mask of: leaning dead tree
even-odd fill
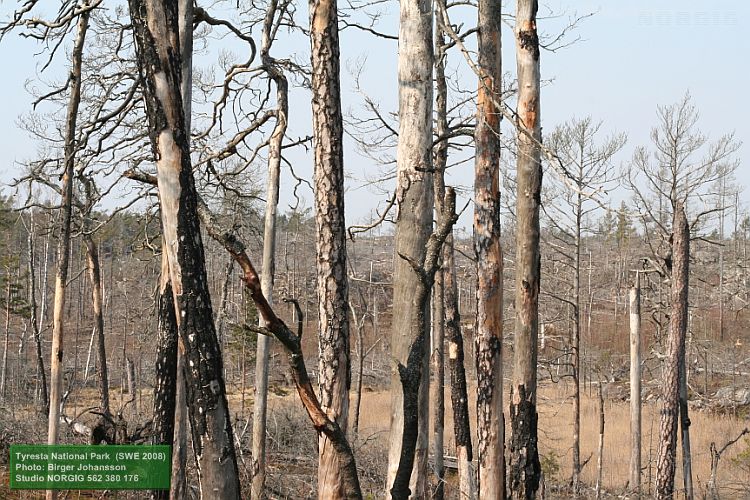
[[[690,232],[683,204],[679,203],[674,210],[672,252],[672,282],[670,326],[664,370],[663,391],[663,402],[660,421],[660,441],[657,470],[656,498],[661,499],[672,499],[674,492],[674,480],[676,464],[677,435],[678,421],[680,414],[680,378],[682,374],[682,366],[685,362],[685,341],[687,329]]]
[[[416,498],[421,498],[425,493],[427,468],[428,404],[429,377],[422,375],[422,367],[428,365],[429,348],[422,342],[415,345],[424,350],[418,354],[425,359],[413,367],[419,371],[410,375],[421,381],[422,386],[417,389],[420,395],[417,407],[404,408],[409,396],[404,391],[411,388],[404,385],[400,367],[409,366],[414,339],[426,337],[427,331],[413,331],[415,325],[427,329],[428,320],[420,322],[419,318],[429,317],[429,301],[422,303],[415,301],[415,290],[421,285],[420,275],[414,271],[410,262],[424,262],[426,245],[432,230],[433,189],[432,176],[432,104],[433,98],[432,77],[433,59],[431,2],[423,0],[405,0],[400,3],[399,53],[398,57],[399,105],[399,129],[398,133],[396,202],[398,210],[395,233],[393,308],[391,343],[391,411],[387,484],[390,495],[409,496],[409,492]],[[411,487],[403,488],[403,468],[406,463],[415,464],[413,474],[410,466]],[[403,449],[405,432],[416,434],[408,437],[409,443],[413,439],[416,452]],[[410,430],[405,421],[412,418],[421,419],[420,424]]]
[[[477,100],[477,120],[475,132],[474,230],[474,246],[477,270],[477,313],[475,335],[475,353],[477,376],[477,418],[478,492],[480,498],[505,499],[505,494],[502,337],[503,327],[503,258],[500,237],[500,198],[499,187],[500,127],[502,115],[495,102],[501,100],[502,89],[501,40],[501,2],[497,0],[480,0],[478,7],[478,67],[481,72]]]
[[[277,315],[263,294],[259,277],[245,250],[245,245],[230,231],[221,227],[209,211],[205,204],[201,204],[199,214],[202,222],[210,236],[222,245],[238,263],[242,271],[242,279],[252,298],[266,326],[255,329],[258,333],[274,337],[281,342],[288,354],[292,378],[301,401],[317,433],[326,435],[336,456],[334,461],[341,466],[340,476],[342,481],[342,498],[351,499],[361,499],[362,497],[354,455],[344,432],[335,420],[331,419],[323,409],[313,387],[306,369],[302,347],[302,321],[298,322],[298,333],[293,333]],[[296,303],[298,318],[301,313]]]
[[[514,340],[514,362],[510,394],[510,409],[511,431],[509,485],[512,499],[536,499],[540,485],[541,471],[538,452],[537,433],[538,416],[536,407],[537,367],[538,307],[540,280],[540,230],[539,215],[541,196],[542,174],[540,145],[541,141],[539,41],[536,22],[538,4],[537,0],[517,0],[515,29],[518,81],[518,125],[521,130],[518,135],[516,217],[517,215],[515,297],[516,316]]]
[[[149,131],[156,163],[162,223],[179,336],[185,350],[186,368],[186,394],[195,458],[203,496],[218,496],[229,499],[240,498],[240,490],[232,430],[223,377],[222,360],[214,325],[205,267],[204,253],[197,216],[197,194],[195,188],[180,87],[181,77],[177,4],[149,0],[131,0],[129,4],[148,119]]]

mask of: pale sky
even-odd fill
[[[746,142],[738,154],[742,164],[737,172],[738,183],[750,186],[749,151],[750,124],[750,101],[746,94],[750,88],[750,69],[742,61],[750,51],[750,38],[743,30],[750,25],[750,3],[734,0],[658,0],[577,0],[571,3],[554,0],[542,4],[556,12],[597,13],[582,22],[575,33],[582,40],[556,53],[543,52],[541,62],[543,78],[551,81],[542,91],[542,124],[546,133],[570,117],[590,116],[605,123],[605,129],[628,133],[629,144],[617,160],[618,164],[627,160],[634,146],[647,145],[657,105],[675,103],[689,90],[701,115],[699,126],[711,139],[734,130],[738,140]],[[36,144],[15,126],[18,116],[30,110],[30,99],[24,88],[25,81],[34,77],[42,59],[32,55],[40,49],[34,42],[10,34],[0,44],[0,60],[4,61],[5,76],[0,79],[0,91],[4,97],[0,119],[0,147],[2,151],[0,182],[5,182],[18,173],[17,162],[35,156]],[[397,100],[396,72],[397,44],[393,41],[376,40],[356,30],[347,30],[341,33],[343,109],[359,106],[346,65],[367,55],[367,68],[363,82],[367,91],[380,100],[385,109],[395,109]],[[348,184],[347,215],[350,223],[362,221],[383,197],[372,193],[353,180]],[[310,105],[309,94],[302,90],[292,93],[290,122],[298,124],[296,131],[309,130]],[[345,167],[357,178],[366,170],[375,168],[368,159],[359,157],[350,143],[346,149]],[[512,32],[506,28],[503,37],[504,69],[515,72]],[[297,37],[298,46],[283,44],[276,46],[278,58],[292,53],[309,54],[309,43]],[[381,29],[395,34],[397,2],[391,2]],[[469,85],[475,85],[475,77],[456,54],[451,62]],[[451,175],[451,182],[469,185],[471,181],[471,164]],[[542,32],[554,32],[562,20],[539,20],[539,27]],[[300,172],[310,174],[312,157],[299,154]],[[282,210],[290,201],[288,182],[282,189]],[[14,4],[5,2],[0,9],[3,17]],[[741,195],[745,207],[750,199],[750,189]],[[504,2],[506,11],[513,8],[513,2]],[[309,204],[313,197],[309,193],[305,196]],[[550,11],[543,7],[539,15]]]

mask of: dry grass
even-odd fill
[[[539,435],[540,453],[549,459],[554,456],[560,470],[552,482],[566,483],[571,474],[572,417],[573,411],[570,390],[563,385],[544,384],[540,387],[539,402]],[[623,491],[628,479],[630,445],[629,402],[606,400],[605,405],[605,441],[603,467],[603,487],[612,492]],[[694,410],[691,414],[691,436],[694,482],[697,493],[703,493],[710,474],[709,445],[713,441],[720,447],[748,425],[748,421],[728,416]],[[581,454],[583,460],[593,455],[582,474],[582,482],[593,486],[596,476],[596,451],[598,446],[599,406],[595,389],[590,396],[586,393],[582,395],[581,436]],[[387,447],[387,434],[390,417],[390,393],[385,391],[363,393],[360,427],[360,435],[375,435]],[[643,406],[642,485],[645,491],[655,481],[658,444],[658,403],[648,403]],[[744,447],[741,442],[723,455],[719,470],[719,484],[729,499],[750,498],[750,478],[730,462]],[[446,392],[445,444],[449,454],[454,446],[452,435],[452,417],[448,392]],[[475,423],[473,390],[469,390],[472,431]],[[678,468],[676,486],[682,487],[681,472]]]

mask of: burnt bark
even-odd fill
[[[419,428],[420,391],[423,386],[423,372],[427,335],[428,309],[430,294],[439,265],[439,259],[443,244],[450,233],[458,217],[455,211],[455,193],[452,188],[447,188],[445,205],[439,227],[431,235],[426,245],[424,258],[416,261],[402,254],[398,256],[407,262],[419,280],[413,292],[414,307],[416,314],[408,330],[415,335],[410,347],[406,363],[399,363],[397,367],[402,391],[403,426],[400,458],[393,482],[389,492],[392,499],[406,500],[412,495],[423,497],[410,489],[410,483],[419,433],[426,430]]]
[[[660,441],[657,469],[656,498],[661,499],[673,499],[677,444],[677,433],[680,405],[680,386],[681,368],[685,361],[685,340],[687,328],[689,272],[689,243],[690,237],[688,224],[683,204],[678,203],[673,216],[672,235],[672,268],[670,329],[667,344],[667,353],[663,370],[663,401],[660,420]]]
[[[514,339],[514,363],[510,396],[511,439],[509,484],[511,497],[515,499],[535,499],[540,485],[541,470],[538,453],[536,396],[537,376],[538,302],[539,297],[541,260],[539,247],[540,237],[539,215],[542,179],[541,152],[539,43],[536,22],[538,4],[537,0],[517,0],[515,29],[519,95],[518,93],[518,152],[517,159],[516,248],[515,299],[516,315]]]
[[[168,445],[173,446],[175,431],[175,422],[177,381],[178,339],[177,319],[175,315],[173,293],[169,276],[168,260],[164,250],[162,256],[162,267],[158,292],[157,303],[158,309],[154,401],[152,436],[151,444]],[[169,499],[169,490],[159,490],[152,493],[152,499]]]
[[[181,93],[181,67],[177,4],[152,0],[130,0],[129,5],[153,152],[156,159],[162,223],[179,335],[185,350],[186,397],[194,451],[202,495],[206,497],[241,498],[233,436],[223,377],[222,360],[215,329],[205,267],[205,260],[197,213],[197,194],[195,189]]]
[[[340,89],[340,70],[337,5],[335,0],[310,0],[310,35],[311,43],[313,140],[315,157],[314,174],[316,237],[319,350],[319,371],[320,403],[329,418],[337,422],[342,431],[346,433],[349,405],[349,390],[351,382],[349,348],[348,295],[346,264],[346,235],[344,205],[343,130]],[[326,435],[321,434],[319,444],[318,498],[326,499],[344,498],[341,464],[337,462],[337,455]]]
[[[444,264],[445,316],[451,386],[451,404],[453,413],[454,431],[454,438],[457,451],[459,482],[461,498],[472,499],[476,497],[473,467],[473,453],[470,426],[470,420],[465,365],[464,342],[460,324],[461,320],[458,307],[457,284],[455,273],[453,239],[450,235],[445,245]]]

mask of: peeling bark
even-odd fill
[[[30,313],[30,321],[32,328],[36,349],[37,373],[41,381],[39,385],[40,403],[39,413],[46,415],[49,411],[49,404],[47,388],[47,381],[42,349],[42,344],[38,318],[37,313],[36,290],[35,265],[34,236],[34,216],[32,210],[30,216],[30,228],[28,236],[28,277]]]

